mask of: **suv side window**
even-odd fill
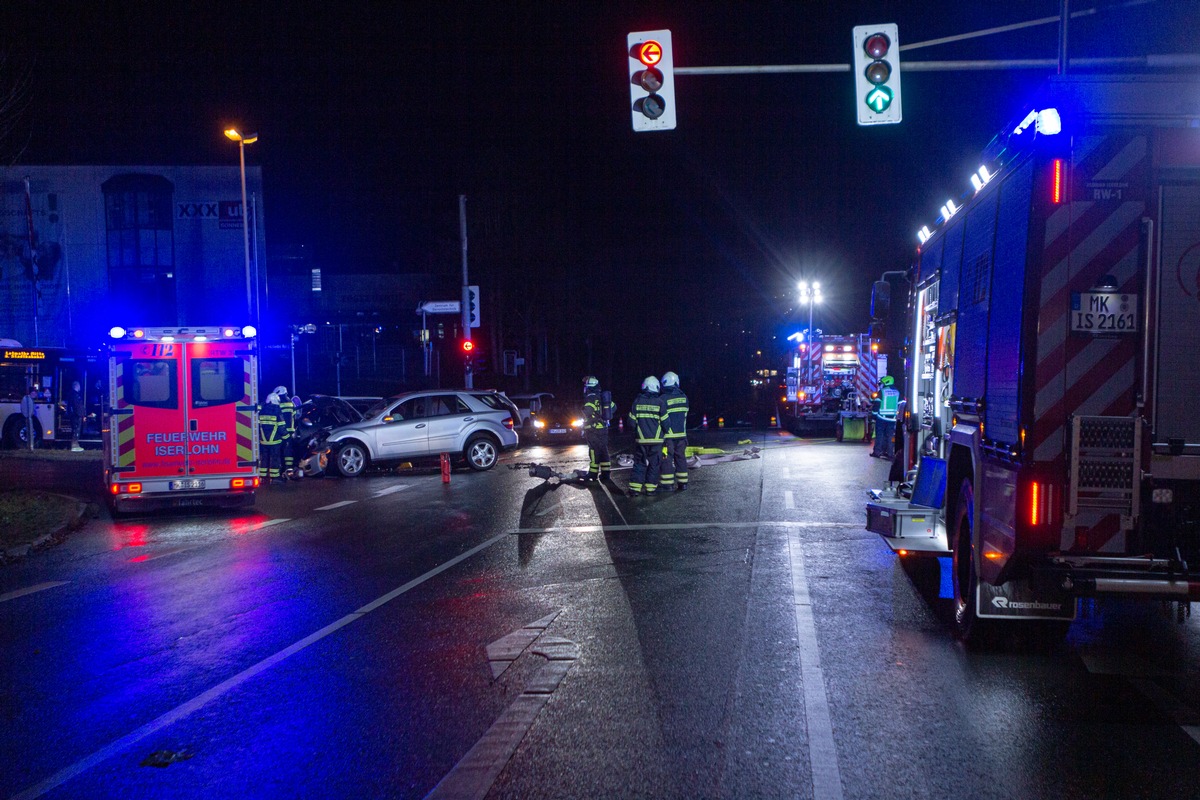
[[[433,417],[440,416],[446,416],[470,413],[469,407],[456,395],[438,395],[429,398],[430,406],[429,416]]]
[[[425,417],[425,402],[426,398],[421,397],[411,398],[399,404],[392,409],[391,415],[394,421],[409,420]]]

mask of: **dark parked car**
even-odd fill
[[[561,442],[575,444],[583,441],[583,422],[582,409],[576,405],[549,400],[544,402],[539,410],[531,414],[531,424],[521,431],[524,436],[539,444],[547,444]]]

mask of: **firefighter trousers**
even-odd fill
[[[279,479],[282,474],[282,442],[278,441],[271,443],[260,443],[260,457],[259,474],[262,479],[267,480]]]
[[[285,474],[293,472],[296,461],[293,439],[292,435],[286,435],[281,439],[282,461],[282,466]]]
[[[589,454],[588,479],[608,478],[611,468],[608,440],[608,430],[604,428],[587,429],[586,436]]]
[[[632,492],[636,493],[655,494],[658,488],[663,445],[662,440],[649,442],[639,442],[635,445],[634,454],[634,461],[629,485]]]
[[[687,442],[686,437],[673,437],[664,439],[663,455],[661,471],[661,487],[670,488],[677,485],[682,486],[688,484],[688,471],[686,455]]]

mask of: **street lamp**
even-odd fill
[[[248,209],[246,183],[245,156],[244,151],[245,145],[255,143],[258,137],[257,133],[244,135],[234,128],[224,130],[225,135],[230,139],[239,143],[241,190],[241,211],[243,227],[247,309],[248,318],[253,316],[248,217]]]
[[[800,294],[799,298],[800,304],[808,304],[809,318],[807,334],[808,348],[808,366],[806,372],[810,383],[815,383],[813,372],[813,355],[816,348],[813,324],[813,306],[820,303],[822,299],[819,282],[814,281],[811,285],[806,281],[800,281],[798,285]]]

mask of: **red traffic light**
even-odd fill
[[[661,61],[663,54],[663,49],[660,43],[654,40],[650,40],[635,46],[634,57],[649,67],[653,67]]]
[[[471,353],[474,349],[474,345],[473,341],[469,340],[465,340],[461,343],[461,347],[464,353]]]
[[[873,59],[882,59],[887,55],[890,47],[890,40],[884,33],[877,33],[868,37],[865,41],[863,46],[866,53]]]

